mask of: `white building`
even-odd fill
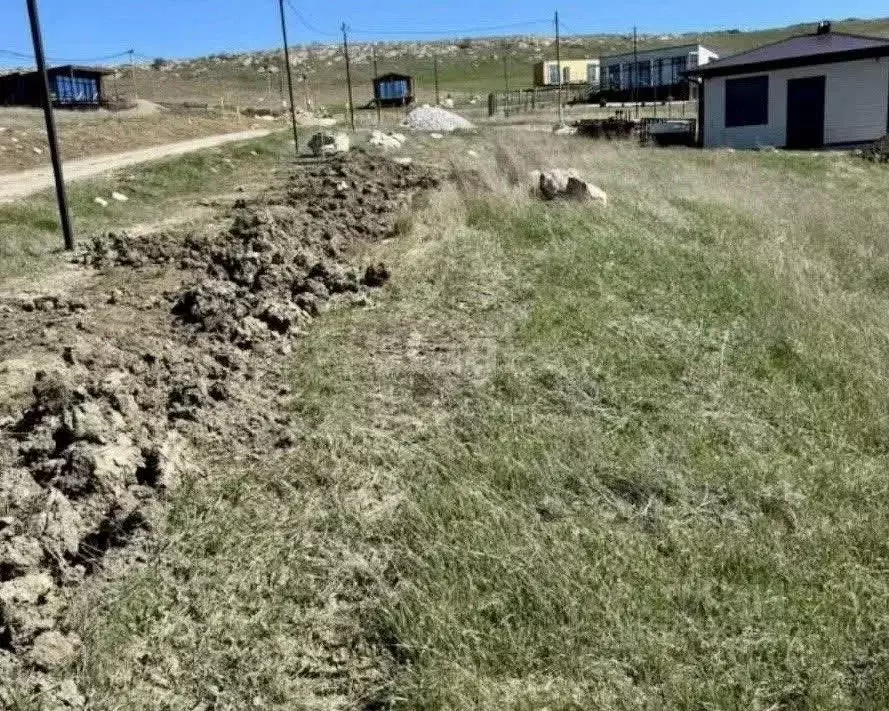
[[[699,143],[706,147],[728,146],[742,148],[769,146],[801,149],[854,144],[874,141],[889,132],[889,39],[867,37],[831,32],[830,23],[820,23],[815,33],[795,37],[717,61],[688,72],[701,81],[699,109]]]
[[[688,70],[706,65],[719,57],[716,53],[698,44],[692,44],[620,54],[601,58],[601,90],[599,98],[610,101],[655,101],[668,99],[683,100],[692,98],[696,85],[689,82],[685,74]]]

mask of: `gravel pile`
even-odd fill
[[[412,129],[427,132],[452,132],[456,130],[474,128],[473,124],[461,116],[442,108],[425,105],[410,112],[406,119],[406,125]]]

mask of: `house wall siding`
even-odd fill
[[[767,145],[780,147],[786,145],[787,83],[790,79],[825,76],[825,121],[824,144],[874,141],[886,133],[889,108],[889,58],[884,58],[818,65],[705,79],[706,105],[704,127],[704,146],[709,147],[728,146],[738,148],[750,148]],[[769,100],[768,125],[725,128],[725,83],[727,79],[762,75],[769,75]]]
[[[567,59],[560,61],[563,72],[567,67],[570,71],[570,83],[574,84],[585,83],[591,83],[598,84],[599,78],[599,59]],[[552,81],[551,70],[559,64],[554,60],[549,60],[537,63],[534,67],[534,80],[536,86],[557,86],[559,81]],[[596,68],[593,82],[588,82],[588,67],[592,63]]]

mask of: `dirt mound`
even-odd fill
[[[84,263],[94,266],[124,265],[138,267],[152,264],[202,270],[206,275],[174,296],[173,313],[186,324],[247,349],[258,340],[295,331],[324,310],[327,301],[338,296],[355,295],[384,283],[385,267],[362,273],[342,264],[343,255],[358,242],[379,240],[392,234],[411,194],[438,183],[425,169],[362,157],[356,158],[340,157],[329,162],[307,166],[306,171],[293,175],[283,189],[272,191],[256,201],[235,203],[229,229],[212,238],[189,236],[178,240],[168,235],[149,235],[135,239],[114,233],[94,240],[82,257]]]
[[[16,330],[38,333],[52,326],[40,344],[58,343],[61,331],[76,344],[62,347],[63,370],[38,373],[29,405],[5,423],[0,444],[0,676],[35,674],[35,689],[44,684],[39,675],[69,665],[81,642],[62,625],[69,598],[86,577],[102,569],[109,554],[125,562],[132,545],[157,522],[157,503],[189,470],[186,455],[189,440],[221,440],[245,450],[287,440],[285,428],[249,390],[257,369],[269,371],[287,340],[301,333],[314,318],[339,300],[360,301],[367,290],[382,286],[391,276],[384,264],[358,267],[351,262],[357,245],[392,235],[414,191],[435,186],[438,178],[421,169],[357,155],[305,165],[282,185],[255,199],[238,201],[216,230],[136,236],[109,234],[90,241],[78,257],[79,264],[134,272],[180,274],[181,285],[143,303],[135,288],[72,302],[19,299],[2,310],[10,322],[0,324],[0,334]],[[150,311],[154,332],[123,335],[98,323],[123,308],[130,299],[132,313]],[[99,334],[84,347],[81,334],[91,334]],[[7,701],[0,677],[0,706]]]

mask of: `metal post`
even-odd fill
[[[560,126],[563,121],[562,96],[562,85],[563,81],[560,46],[560,37],[559,14],[556,10],[555,15],[556,52],[556,57],[558,72],[558,122]]]
[[[57,199],[65,250],[74,250],[74,237],[68,207],[52,103],[37,7],[36,0],[27,0],[27,4],[38,72],[42,78],[41,85],[42,100],[48,140],[54,175]]]
[[[291,67],[287,34],[286,22],[284,10],[284,0],[279,0],[280,15],[285,59],[285,65],[287,74],[291,119],[295,153],[298,159],[299,155],[299,141],[295,111],[295,103],[294,98]]]
[[[381,124],[381,101],[378,93],[377,80],[379,76],[378,69],[378,64],[376,50],[376,42],[372,46],[373,65],[374,77],[374,95],[378,126]]]
[[[434,84],[436,106],[441,104],[440,98],[439,75],[438,70],[439,66],[438,61],[438,56],[437,53],[434,57]]]
[[[347,32],[347,25],[343,22],[341,29],[342,29],[344,44],[344,50],[346,69],[348,92],[348,97],[350,116],[350,124],[353,131],[355,130],[355,119],[353,97],[351,75],[349,52]]]
[[[509,117],[510,109],[510,96],[509,73],[509,61],[508,50],[504,49],[504,70],[505,104],[505,117]]]
[[[638,86],[639,82],[638,73],[638,58],[637,35],[637,27],[634,25],[633,32],[633,51],[634,59],[633,68],[630,75],[632,87],[632,94],[635,107],[635,117],[639,118]]]

